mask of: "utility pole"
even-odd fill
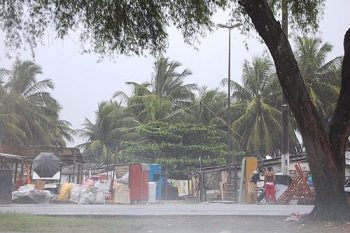
[[[237,23],[233,25],[229,23],[225,24],[217,24],[218,27],[228,29],[229,33],[228,42],[228,79],[227,77],[228,83],[227,81],[228,89],[228,95],[227,100],[228,104],[227,123],[227,134],[228,132],[227,142],[228,152],[230,156],[231,154],[232,163],[235,164],[238,162],[234,161],[232,150],[232,144],[231,123],[231,93],[231,43],[231,31],[232,29],[240,26],[242,24],[238,23]],[[234,189],[234,193],[232,198],[235,200],[238,200],[237,195],[237,170],[238,169],[234,168],[234,176],[233,178],[231,173],[230,177],[231,175],[231,180],[230,182]]]
[[[282,174],[284,175],[288,175],[289,173],[289,131],[288,116],[289,108],[287,100],[285,96],[282,91],[282,143],[281,148],[281,164]],[[282,28],[286,36],[288,37],[288,15],[289,17],[288,10],[288,0],[281,0],[282,4]]]
[[[228,29],[229,33],[228,42],[228,76],[227,80],[228,90],[227,104],[228,108],[227,119],[227,134],[228,132],[227,142],[228,152],[231,153],[232,153],[232,144],[231,125],[231,106],[230,108],[231,102],[231,90],[230,86],[231,82],[231,31],[232,29],[240,26],[242,24],[238,23],[233,25],[229,23],[225,24],[217,24],[218,27]]]
[[[231,28],[229,28],[228,49],[228,84],[227,82],[228,88],[228,97],[227,101],[228,109],[227,121],[228,127],[228,149],[229,153],[232,153],[232,145],[231,126],[231,106],[230,108],[231,100],[231,78]]]

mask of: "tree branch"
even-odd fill
[[[342,66],[342,70],[341,74],[342,78],[341,85],[341,89],[338,100],[337,105],[333,117],[330,127],[330,139],[333,141],[339,140],[341,138],[347,138],[350,134],[350,30],[349,28],[345,35],[344,40],[344,56]]]
[[[285,96],[298,123],[304,140],[307,134],[310,140],[312,137],[321,134],[326,136],[326,132],[322,125],[314,105],[311,100],[305,85],[287,37],[284,33],[279,22],[277,22],[266,0],[240,0],[239,3],[245,10],[251,19],[257,31],[267,45],[274,60],[279,80]],[[329,143],[328,138],[324,137],[324,143]]]

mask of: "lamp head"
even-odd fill
[[[239,23],[233,24],[229,22],[230,23],[224,24],[220,24],[220,23],[216,25],[220,28],[224,28],[231,29],[241,26],[241,23]]]

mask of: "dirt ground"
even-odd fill
[[[165,217],[122,217],[118,218],[114,217],[83,218],[73,217],[49,217],[21,215],[14,215],[10,216],[6,215],[0,217],[0,233],[17,233],[21,232],[32,233],[45,233],[63,233],[67,232],[82,233],[242,233],[290,233],[294,232],[299,233],[346,233],[350,232],[350,223],[339,225],[340,224],[322,223],[304,224],[292,222],[287,222],[285,217],[254,217],[238,216],[234,217],[230,216],[179,216],[173,217],[169,216]]]
[[[243,217],[217,216],[212,217],[206,216],[192,216],[190,217],[165,217],[160,219],[152,218],[137,218],[133,219],[138,223],[135,224],[129,220],[127,221],[130,225],[130,233],[138,233],[142,232],[157,233],[165,232],[166,233],[275,233],[296,233],[302,232],[309,233],[341,233],[350,232],[350,224],[341,225],[329,224],[325,223],[321,224],[304,224],[287,222],[284,217],[253,217],[241,216]]]

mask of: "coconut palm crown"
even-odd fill
[[[342,57],[337,57],[328,61],[326,60],[328,54],[332,51],[333,46],[327,43],[322,43],[321,39],[306,37],[297,37],[295,53],[302,76],[309,91],[312,102],[314,103],[319,114],[326,124],[329,120],[332,117],[340,90],[340,72]]]
[[[1,69],[2,81],[0,95],[1,95],[2,115],[2,120],[7,118],[7,122],[2,121],[0,124],[3,129],[12,128],[12,132],[7,131],[6,135],[2,135],[1,143],[15,145],[49,145],[64,146],[66,141],[72,141],[72,131],[68,122],[59,120],[59,112],[61,108],[57,101],[51,95],[49,91],[53,89],[54,85],[52,79],[44,79],[37,82],[38,76],[42,74],[42,70],[40,66],[30,61],[23,61],[17,60],[14,64],[11,70]],[[9,115],[14,117],[8,120]]]
[[[246,60],[243,66],[243,72],[242,77],[243,85],[231,80],[231,87],[233,91],[232,97],[233,103],[231,111],[233,116],[232,129],[235,142],[235,146],[239,146],[242,150],[249,154],[257,156],[270,153],[280,148],[281,120],[281,113],[278,107],[274,106],[276,93],[280,93],[279,87],[275,85],[276,79],[271,61],[265,57],[256,57],[250,62]],[[289,130],[293,140],[296,140],[293,130]],[[227,83],[227,80],[223,80],[223,83]]]

